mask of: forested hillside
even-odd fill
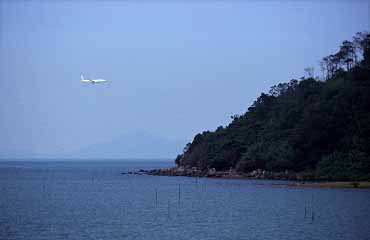
[[[273,86],[268,93],[262,93],[244,114],[232,116],[232,122],[226,127],[220,127],[214,132],[206,131],[195,136],[192,142],[186,145],[182,154],[177,157],[176,162],[178,166],[193,167],[203,170],[214,168],[219,171],[234,168],[239,172],[246,173],[258,169],[270,171],[292,171],[302,173],[306,179],[351,180],[370,180],[370,33],[364,32],[355,34],[352,41],[344,41],[340,47],[338,52],[322,59],[321,64],[324,75],[322,79],[314,78],[311,69],[307,69],[308,77]]]

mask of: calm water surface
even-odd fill
[[[13,162],[0,162],[0,239],[50,240],[57,239],[213,239],[289,239],[295,240],[304,239],[370,239],[370,191],[357,189],[321,189],[288,187],[274,184],[279,182],[274,181],[201,179],[182,177],[168,177],[128,175],[121,175],[122,171],[157,168],[171,166],[170,162],[73,162],[69,161],[49,162]]]

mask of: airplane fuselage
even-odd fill
[[[107,82],[107,80],[101,79],[84,79],[84,78],[81,74],[81,82],[90,83],[94,84],[97,83]]]

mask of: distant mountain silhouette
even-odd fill
[[[31,150],[26,150],[12,149],[8,149],[6,150],[1,150],[0,153],[0,159],[3,160],[22,159],[29,159],[48,158],[54,158],[56,154],[38,153],[35,152]]]
[[[80,158],[170,158],[175,159],[176,155],[182,150],[186,142],[185,140],[170,140],[150,133],[143,130],[134,130],[123,134],[109,141],[103,142],[98,144],[94,144],[73,153],[67,157]]]
[[[34,154],[32,152],[24,151],[3,151],[0,153],[0,157],[1,159],[22,158],[30,157],[30,156]]]

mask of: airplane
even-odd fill
[[[81,82],[90,83],[94,84],[97,83],[107,82],[107,80],[101,79],[84,79],[83,75],[81,75]]]

